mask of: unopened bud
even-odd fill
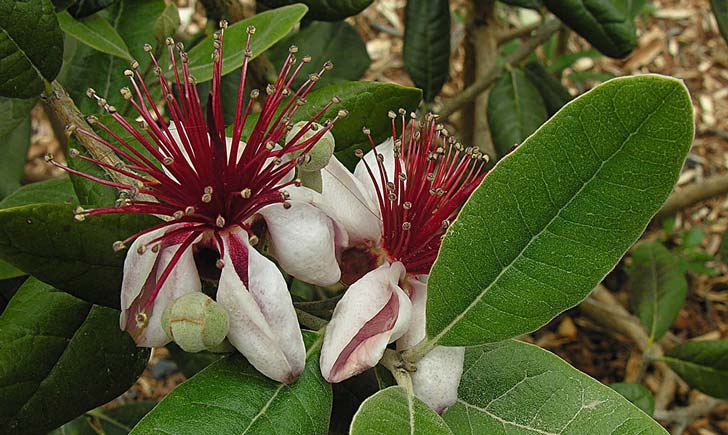
[[[193,292],[179,298],[166,307],[162,315],[162,327],[171,339],[175,341],[182,349],[188,352],[196,352],[219,347],[227,335],[229,328],[229,316],[222,306],[203,293],[199,292]]]
[[[310,172],[322,170],[328,163],[333,154],[335,146],[335,141],[331,131],[327,131],[306,154],[307,156],[304,163],[300,167],[301,170]],[[297,140],[297,144],[303,143],[313,137],[320,132],[323,127],[317,123],[313,123],[311,127]],[[300,121],[294,125],[287,135],[286,140],[287,143],[293,140],[301,131],[306,125],[307,121]]]

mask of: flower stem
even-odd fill
[[[296,308],[296,312],[298,319],[299,323],[307,328],[316,331],[322,330],[328,323],[327,321],[318,317],[308,313],[300,309]]]
[[[398,385],[402,387],[411,395],[413,394],[412,380],[410,374],[410,370],[417,370],[413,367],[408,367],[407,363],[402,360],[401,354],[391,349],[386,349],[384,354],[380,362],[380,364],[389,370],[395,379]]]

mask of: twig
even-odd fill
[[[94,131],[88,123],[60,83],[55,81],[51,84],[52,88],[44,96],[44,101],[58,121],[65,126],[72,126],[83,129],[87,131]],[[76,139],[94,158],[115,168],[120,168],[125,166],[124,162],[108,147],[83,134],[77,134]],[[107,175],[113,180],[121,184],[131,186],[135,186],[138,184],[136,180],[112,170],[104,168]],[[136,199],[148,201],[156,201],[152,196],[144,194],[137,194]]]
[[[328,323],[327,321],[318,317],[308,313],[300,309],[296,308],[296,312],[299,323],[304,326],[312,330],[316,331],[320,330],[325,327]]]
[[[672,435],[680,435],[690,423],[703,416],[712,412],[714,408],[726,402],[715,398],[709,398],[685,407],[679,407],[669,410],[657,409],[654,414],[654,418],[662,421],[669,422],[674,424]]]
[[[497,21],[495,17],[495,1],[485,1],[481,0],[475,2],[476,23],[482,20],[482,25],[474,25],[469,28],[471,43],[471,48],[474,60],[474,77],[480,77],[488,74],[490,70],[497,67],[498,59],[498,49],[496,37]],[[489,96],[489,89],[486,89],[475,98],[472,107],[468,106],[472,111],[472,131],[470,144],[477,145],[481,151],[491,156],[495,156],[495,150],[492,140],[487,115],[487,104]]]
[[[490,86],[500,75],[502,70],[502,66],[495,66],[486,74],[477,79],[476,81],[461,92],[458,96],[454,97],[444,104],[438,113],[441,117],[445,118],[457,111],[464,105],[471,101]],[[518,50],[506,57],[505,65],[516,65],[528,58],[538,46],[544,42],[555,32],[561,27],[560,21],[554,19],[550,19],[540,26],[535,35],[528,39],[520,46]]]
[[[514,39],[530,34],[542,24],[539,22],[535,22],[528,25],[511,29],[504,31],[498,33],[496,37],[498,45],[502,45]]]
[[[401,358],[401,354],[391,349],[386,349],[384,354],[379,363],[390,371],[395,379],[398,385],[403,387],[409,394],[413,394],[413,389],[411,377],[409,373],[417,369],[414,365],[410,365]]]
[[[652,360],[664,353],[661,343],[650,343],[649,337],[638,319],[627,311],[614,297],[607,289],[600,284],[580,305],[581,312],[594,321],[604,327],[613,334],[622,335],[633,341],[646,357]],[[663,409],[667,407],[674,397],[677,381],[677,377],[665,363],[660,361],[654,361],[653,365],[660,373],[662,377],[662,382],[655,396],[655,404],[657,409]]]
[[[717,175],[708,178],[701,182],[690,185],[673,192],[661,209],[660,209],[655,217],[657,219],[671,215],[677,211],[699,202],[710,198],[728,193],[728,175]]]

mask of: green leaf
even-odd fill
[[[206,368],[171,392],[156,408],[140,421],[131,433],[135,435],[170,433],[191,435],[198,434],[266,434],[270,433],[310,435],[326,435],[332,406],[332,387],[321,377],[319,365],[319,350],[323,337],[311,332],[304,332],[304,340],[307,346],[306,367],[298,380],[289,385],[278,383],[267,378],[258,372],[239,354],[224,358]]]
[[[707,340],[703,341],[693,341],[684,343],[669,350],[662,359],[690,385],[707,394],[722,399],[728,399],[728,340]]]
[[[418,88],[423,89],[424,102],[432,102],[448,79],[450,63],[450,12],[448,0],[408,0],[405,12],[405,26],[403,52],[404,68]]]
[[[68,9],[71,15],[76,18],[82,18],[93,14],[112,5],[112,4],[118,0],[79,0],[72,5]]]
[[[391,120],[387,115],[389,111],[403,108],[408,111],[415,111],[422,97],[421,90],[395,84],[365,81],[355,82],[340,82],[314,91],[306,96],[306,104],[298,108],[292,119],[293,122],[310,119],[335,97],[339,97],[342,103],[333,105],[317,119],[321,123],[336,116],[337,112],[342,109],[347,109],[349,113],[346,117],[339,119],[331,130],[336,142],[336,151],[351,150],[352,156],[355,149],[370,147],[367,137],[361,130],[365,126],[370,129],[373,140],[378,143],[391,136]],[[243,133],[243,138],[248,137],[258,118],[257,113],[248,118]]]
[[[91,15],[79,20],[74,19],[66,10],[57,14],[59,24],[62,30],[79,41],[101,52],[115,56],[128,61],[132,59],[125,42],[108,21],[107,21],[98,14]]]
[[[58,80],[69,93],[82,113],[98,113],[103,111],[95,101],[87,97],[86,92],[89,87],[95,89],[99,95],[103,96],[124,115],[131,105],[120,95],[119,89],[130,85],[129,77],[124,76],[124,70],[129,68],[131,62],[95,50],[77,42],[74,38],[66,37],[64,46],[67,53],[64,60],[64,65]],[[103,11],[100,15],[109,22],[123,40],[132,57],[139,62],[139,68],[148,83],[155,79],[151,71],[149,54],[144,51],[144,43],[152,44],[154,54],[158,55],[161,67],[165,68],[167,64],[166,44],[156,41],[153,29],[158,19],[166,10],[165,0],[118,0],[113,6]],[[149,90],[156,99],[161,93],[158,87],[154,87]]]
[[[616,79],[595,88],[569,103],[512,153],[495,166],[465,205],[456,221],[450,226],[429,279],[427,330],[430,344],[457,346],[483,344],[517,336],[538,328],[564,310],[577,304],[601,281],[638,237],[672,190],[693,139],[693,113],[689,94],[681,81],[664,76],[643,75]]]
[[[166,38],[175,34],[181,23],[177,7],[174,3],[170,3],[159,16],[156,21],[153,28],[153,34],[160,45]]]
[[[667,435],[666,431],[656,422],[615,391],[574,368],[557,356],[534,345],[511,340],[466,350],[463,376],[461,381],[458,402],[448,409],[443,417],[454,433],[461,435],[469,434],[508,435],[532,434],[551,435],[634,435]]]
[[[244,60],[245,44],[247,36],[246,30],[250,25],[255,26],[256,32],[251,38],[251,48],[254,58],[269,48],[278,41],[287,35],[306,13],[307,7],[301,4],[296,4],[278,9],[264,12],[229,26],[225,31],[224,41],[222,74],[224,75],[240,67]],[[213,62],[212,57],[214,36],[210,35],[189,51],[189,70],[199,83],[211,80],[213,75]]]
[[[686,300],[688,285],[684,272],[680,266],[680,259],[667,250],[661,243],[653,241],[639,244],[632,254],[633,265],[627,270],[632,283],[630,295],[632,309],[637,315],[647,330],[652,341],[657,341],[666,333],[677,317]]]
[[[0,373],[0,432],[7,434],[43,433],[113,399],[128,389],[143,371],[150,354],[149,349],[137,348],[129,335],[118,328],[119,311],[105,307],[93,306],[31,278],[18,291],[0,318],[0,366],[4,368]]]
[[[0,0],[0,96],[22,98],[38,96],[45,89],[44,82],[51,82],[59,72],[63,59],[63,43],[62,34],[56,19],[54,7],[49,0],[36,0],[23,2],[12,0]]]
[[[144,401],[142,402],[134,402],[108,409],[103,409],[99,408],[79,417],[57,429],[47,435],[99,435],[99,427],[104,435],[127,435],[135,424],[155,406],[157,402],[151,401]]]
[[[292,34],[278,42],[266,53],[268,58],[280,72],[288,53],[289,47],[293,45],[297,46],[302,54],[311,55],[312,61],[302,68],[293,83],[293,87],[297,88],[307,80],[310,74],[319,72],[323,63],[329,59],[334,65],[333,70],[325,72],[317,83],[317,88],[321,88],[333,83],[349,80],[357,80],[361,78],[371,63],[366,47],[357,30],[351,25],[344,21],[331,23],[325,22],[314,22],[298,32]]]
[[[496,151],[499,157],[506,155],[514,146],[521,143],[542,124],[547,120],[546,108],[539,92],[520,69],[512,69],[505,72],[492,88],[488,100],[487,115],[492,137]]]
[[[0,120],[0,149],[4,155],[0,162],[0,198],[4,197],[18,188],[23,174],[30,140],[31,127],[30,122],[30,111],[36,103],[36,99],[25,100],[0,97],[0,112],[3,116]]]
[[[169,343],[166,347],[170,353],[170,357],[177,365],[182,373],[188,378],[190,378],[202,370],[225,356],[224,354],[220,354],[209,352],[200,352],[194,353],[186,352],[179,348],[179,346],[174,343]]]
[[[545,6],[564,23],[589,42],[602,53],[612,58],[623,58],[630,54],[637,44],[636,31],[632,18],[627,11],[616,2],[619,0],[544,0]]]
[[[654,415],[655,401],[653,394],[646,388],[640,384],[628,383],[619,383],[609,384],[608,386],[620,394],[644,412],[650,416]]]
[[[63,204],[36,204],[0,210],[0,225],[5,231],[0,232],[0,259],[37,278],[86,301],[110,307],[119,308],[120,290],[125,252],[113,252],[112,242],[124,239],[159,222],[156,218],[150,216],[117,214],[93,216],[80,223],[73,218],[73,207]]]
[[[402,387],[394,386],[382,390],[365,400],[353,418],[349,435],[410,434],[444,435],[453,434],[441,417],[416,397],[408,394]]]
[[[0,280],[9,279],[19,277],[26,275],[25,273],[9,264],[1,260],[0,261]]]
[[[548,117],[553,115],[572,99],[572,97],[568,90],[553,76],[545,69],[539,61],[534,61],[527,64],[524,69],[525,74],[538,91],[542,98]]]
[[[724,0],[710,0],[710,5],[715,18],[719,28],[721,34],[724,40],[728,42],[728,1]]]
[[[305,4],[309,10],[307,15],[307,19],[326,21],[338,21],[357,14],[369,6],[374,0],[260,0],[257,2],[270,8],[279,8],[297,3]]]
[[[499,0],[503,3],[513,6],[537,10],[544,6],[542,0]]]
[[[79,205],[78,200],[74,192],[72,184],[69,178],[65,178],[52,179],[30,184],[22,187],[12,193],[0,202],[0,209],[32,204],[37,203],[56,203],[74,206]]]

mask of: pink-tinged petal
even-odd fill
[[[464,354],[465,350],[463,347],[449,347],[437,346],[417,363],[417,370],[411,374],[414,394],[431,408],[440,414],[457,401],[458,388],[463,371]]]
[[[159,291],[150,309],[146,314],[147,320],[142,325],[137,322],[136,315],[140,313],[152,294],[165,269],[173,259],[186,235],[183,233],[172,242],[165,241],[159,250],[148,248],[140,254],[139,248],[149,242],[181,226],[180,224],[153,231],[137,238],[130,248],[125,259],[121,296],[121,305],[120,328],[130,333],[139,347],[154,347],[166,345],[170,340],[161,325],[161,316],[167,305],[183,295],[201,290],[201,285],[191,246],[183,251]]]
[[[303,370],[305,362],[305,347],[293,304],[284,279],[275,265],[249,245],[247,233],[238,228],[222,235],[225,246],[224,264],[217,293],[217,301],[225,307],[230,317],[230,329],[227,338],[248,360],[255,368],[268,377],[277,381],[287,383],[293,382]]]
[[[336,229],[331,219],[319,209],[305,202],[289,200],[290,207],[286,208],[281,204],[273,204],[262,208],[259,212],[265,219],[271,240],[271,252],[285,271],[302,281],[321,286],[329,286],[339,281],[341,274],[336,257]]]
[[[365,275],[348,289],[335,308],[331,321],[327,326],[320,359],[322,374],[326,380],[333,383],[342,381],[376,365],[381,358],[388,343],[393,342],[405,332],[409,325],[411,310],[411,304],[407,296],[397,284],[404,275],[404,268],[401,263],[397,262],[391,265],[385,264]]]
[[[427,276],[423,275],[416,277],[411,275],[407,275],[406,280],[403,286],[405,290],[409,295],[412,305],[412,314],[409,328],[405,334],[397,341],[397,351],[407,350],[417,344],[425,338],[426,332],[426,322],[425,317],[427,294]]]
[[[377,158],[377,153],[382,154],[383,158],[382,164],[384,166],[388,181],[394,182],[394,172],[395,168],[394,159],[394,142],[391,137],[375,147],[377,151],[371,150],[364,155],[363,160],[356,165],[354,173],[355,177],[361,182],[369,196],[375,201],[377,200],[377,189],[373,184],[372,178],[367,168],[367,164],[374,177],[381,192],[382,190],[381,174]]]
[[[381,236],[381,220],[379,206],[376,197],[372,197],[368,189],[333,156],[326,167],[321,171],[322,179],[322,192],[319,199],[315,200],[315,204],[345,228],[349,235],[350,243],[355,244],[366,241],[378,242]],[[371,180],[366,182],[371,184]]]
[[[437,346],[417,363],[417,371],[411,373],[414,392],[416,396],[437,412],[441,414],[457,400],[457,390],[463,370],[464,348],[460,347],[447,347]],[[412,302],[412,314],[409,329],[397,342],[397,351],[409,349],[424,339],[426,335],[426,323],[427,275],[415,276],[408,275],[404,284]]]

